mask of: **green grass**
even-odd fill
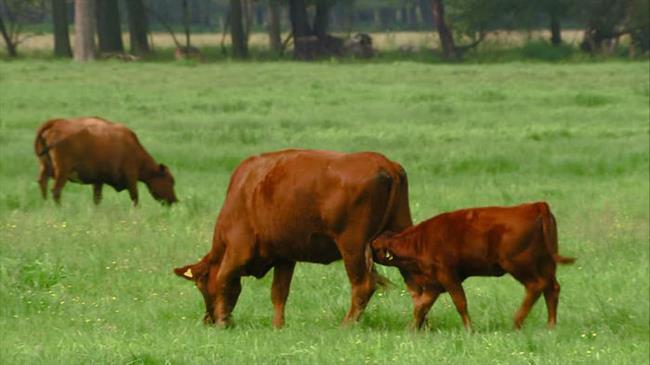
[[[649,74],[647,62],[612,62],[564,65],[513,63],[502,65],[430,65],[407,62],[381,64],[223,63],[217,65],[99,62],[83,65],[67,62],[21,61],[0,63],[0,358],[4,364],[75,363],[183,364],[188,363],[346,363],[555,364],[578,363],[649,363]],[[409,174],[411,206],[416,222],[454,208],[547,200],[558,219],[561,254],[578,257],[577,264],[557,269],[561,288],[558,329],[546,331],[544,301],[538,302],[520,333],[512,330],[511,318],[523,297],[523,288],[513,278],[472,278],[464,282],[475,332],[467,335],[447,294],[442,296],[430,312],[430,330],[415,334],[405,330],[411,316],[411,303],[397,270],[379,267],[396,285],[374,296],[359,326],[343,329],[338,326],[349,304],[349,286],[341,262],[327,266],[298,264],[288,303],[286,328],[277,332],[271,327],[270,275],[261,280],[247,278],[235,313],[236,327],[227,331],[201,325],[203,302],[196,288],[172,274],[171,268],[192,262],[207,252],[214,223],[232,170],[247,155],[287,147],[379,151],[402,163]],[[32,145],[34,129],[47,118],[96,115],[129,124],[154,157],[170,166],[176,178],[180,204],[168,210],[154,202],[141,184],[141,207],[132,209],[127,194],[105,189],[103,203],[95,208],[90,187],[70,183],[63,191],[61,208],[41,199],[36,182],[37,166]]]

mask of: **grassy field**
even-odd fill
[[[74,363],[184,364],[191,363],[409,364],[414,363],[487,364],[648,363],[649,350],[649,76],[648,62],[614,62],[564,65],[517,63],[486,65],[432,65],[404,62],[390,64],[276,63],[123,63],[108,61],[81,65],[68,62],[19,61],[0,63],[0,357],[3,364]],[[578,257],[577,263],[557,270],[561,288],[558,329],[546,331],[544,301],[538,302],[520,333],[513,331],[511,319],[525,292],[513,278],[472,278],[464,282],[475,332],[467,335],[447,294],[442,296],[430,312],[428,331],[413,334],[405,329],[411,317],[411,303],[397,270],[379,267],[396,285],[374,296],[360,324],[351,328],[338,327],[349,304],[349,286],[341,262],[329,265],[298,264],[288,303],[286,328],[279,331],[271,327],[270,279],[244,279],[233,330],[222,330],[202,325],[203,302],[196,288],[171,273],[173,267],[192,262],[208,251],[213,227],[232,169],[247,155],[289,147],[320,148],[346,151],[377,150],[402,163],[409,174],[411,207],[416,221],[460,207],[513,204],[538,200],[548,200],[558,220],[561,254]],[[133,209],[127,194],[105,189],[103,203],[95,208],[90,187],[68,183],[63,192],[61,208],[41,199],[36,185],[37,165],[32,146],[35,128],[47,118],[95,115],[129,124],[154,157],[172,167],[181,203],[169,209],[155,203],[141,184],[141,207]]]

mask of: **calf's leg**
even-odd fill
[[[543,289],[547,286],[544,280],[538,279],[532,279],[524,283],[526,290],[526,294],[522,303],[519,309],[516,313],[514,317],[514,325],[516,329],[520,329],[522,326],[524,321],[531,309],[542,293]]]
[[[426,316],[432,305],[433,305],[440,294],[440,291],[436,290],[432,290],[424,289],[421,293],[414,295],[414,293],[411,294],[414,306],[413,317],[413,321],[411,324],[411,328],[415,330],[421,329],[426,321]]]
[[[455,306],[462,319],[465,328],[469,331],[471,330],[471,321],[468,313],[466,297],[460,280],[459,280],[454,276],[450,274],[443,274],[439,279],[440,282],[450,295]]]
[[[273,323],[274,327],[279,328],[283,327],[284,321],[285,304],[288,297],[290,285],[296,262],[290,261],[288,262],[282,262],[275,265],[273,281],[272,286],[271,297],[274,308],[274,312]]]
[[[549,283],[544,290],[544,295],[546,303],[548,315],[547,326],[550,328],[554,328],[556,324],[557,310],[559,299],[560,286],[554,277]]]

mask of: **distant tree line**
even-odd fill
[[[583,30],[582,50],[593,53],[606,52],[614,46],[621,35],[630,35],[630,52],[645,54],[650,48],[650,0],[541,0],[531,1],[509,0],[215,0],[0,0],[0,29],[8,56],[16,56],[18,46],[30,35],[24,27],[50,23],[54,40],[54,55],[61,57],[73,57],[80,61],[94,58],[99,53],[122,54],[126,52],[122,39],[122,31],[129,31],[129,54],[140,56],[152,51],[148,36],[152,28],[170,32],[181,55],[196,51],[190,44],[190,31],[222,32],[230,35],[232,57],[248,58],[248,37],[253,32],[268,31],[270,48],[275,52],[281,52],[292,42],[294,57],[308,59],[340,54],[343,42],[341,34],[364,31],[409,30],[435,30],[440,40],[440,51],[447,59],[460,59],[465,52],[481,43],[488,32],[496,30],[527,30],[545,28],[550,31],[549,41],[554,45],[562,44],[562,29],[567,26]],[[74,23],[75,47],[71,47],[68,32]],[[179,41],[175,33],[180,30],[185,33],[184,42]]]

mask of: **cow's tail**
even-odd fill
[[[389,220],[393,214],[396,204],[396,199],[403,181],[402,176],[390,174],[388,171],[382,169],[379,173],[379,178],[388,182],[390,186],[388,198],[385,211],[377,231],[370,239],[369,243],[365,246],[365,256],[368,270],[371,270],[371,274],[373,275],[378,286],[385,288],[391,285],[392,283],[388,278],[378,273],[373,263],[373,255],[370,243],[384,231]]]
[[[46,131],[53,127],[55,123],[59,121],[59,119],[53,119],[46,122],[37,129],[34,145],[36,155],[40,158],[45,155],[49,155],[48,153],[52,146],[48,146],[45,139],[43,135]]]
[[[543,205],[542,216],[543,232],[545,243],[549,253],[557,264],[571,264],[575,262],[576,258],[570,257],[565,257],[558,254],[558,244],[556,220],[550,209],[546,203],[542,203]]]

